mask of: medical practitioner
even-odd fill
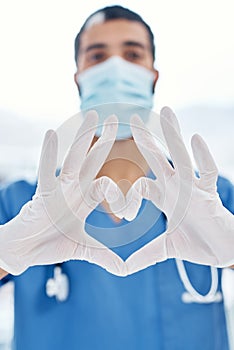
[[[176,238],[167,243],[168,260],[163,255],[160,260],[158,248],[155,239],[168,229],[166,217],[161,210],[171,219],[170,202],[174,200],[173,196],[163,205],[151,190],[158,189],[156,181],[171,178],[166,187],[174,191],[174,169],[182,176],[185,189],[194,182],[188,160],[175,121],[170,111],[166,110],[162,114],[162,125],[167,143],[171,152],[174,167],[169,168],[156,149],[140,121],[135,117],[133,130],[125,126],[126,120],[116,130],[116,118],[112,116],[106,119],[109,109],[97,108],[100,122],[106,122],[102,136],[101,127],[94,130],[91,125],[97,123],[97,115],[93,112],[87,113],[84,123],[64,162],[59,178],[55,178],[57,143],[56,134],[51,131],[46,134],[40,164],[38,186],[21,180],[0,191],[0,218],[2,226],[1,232],[0,263],[1,269],[12,273],[1,280],[1,285],[13,279],[15,287],[15,309],[14,350],[85,349],[150,349],[177,350],[190,349],[225,350],[229,348],[221,284],[222,269],[209,266],[202,255],[205,265],[182,261],[183,254],[192,255],[181,242],[180,230],[187,234],[190,229],[186,220],[172,223],[174,227],[179,227]],[[75,41],[75,53],[77,68],[75,79],[81,97],[81,109],[85,111],[101,105],[115,104],[121,118],[122,109],[119,103],[141,106],[145,111],[152,108],[153,94],[159,73],[154,67],[154,50],[153,35],[149,26],[136,14],[118,5],[99,10],[87,19]],[[130,220],[132,213],[121,212],[121,205],[114,207],[115,199],[120,205],[121,195],[115,184],[126,194],[135,182],[135,189],[132,195],[139,206],[139,194],[145,197],[135,218]],[[223,204],[230,212],[234,213],[234,188],[228,180],[219,177],[217,182],[218,192]],[[194,217],[189,210],[188,221],[192,221],[194,234],[203,231],[202,222],[197,222],[193,209]],[[214,198],[214,176],[209,181],[205,175],[203,183],[211,193],[210,200]],[[69,201],[78,187],[77,178],[82,185],[82,191],[78,201]],[[153,248],[141,256],[141,248],[153,243]],[[199,139],[195,138],[195,153],[199,162]],[[127,258],[130,263],[130,276],[125,270]],[[89,238],[84,234],[82,220],[86,220],[85,230],[89,233]],[[170,135],[174,135],[175,152],[170,142]],[[81,219],[70,215],[71,211],[78,212]],[[210,265],[223,265],[215,258]],[[148,176],[152,179],[144,182],[138,178]],[[172,127],[164,125],[169,119]],[[188,169],[184,176],[180,169]],[[218,203],[215,199],[214,204],[221,211]],[[89,152],[90,143],[95,144]],[[210,162],[212,168],[211,157],[206,153]],[[71,205],[66,212],[66,203]],[[197,191],[191,193],[195,199]],[[190,206],[186,199],[186,210]],[[80,235],[77,240],[77,226]],[[201,160],[200,169],[205,165]],[[193,244],[201,241],[201,236]],[[205,256],[209,248],[205,246]],[[12,236],[7,240],[7,233]]]

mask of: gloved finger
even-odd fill
[[[81,167],[89,149],[92,141],[94,137],[98,120],[98,115],[96,111],[92,110],[85,114],[85,119],[78,131],[74,141],[65,160],[62,168],[60,174],[62,175],[78,173]]]
[[[165,233],[156,238],[152,241],[144,246],[140,249],[131,255],[125,262],[127,266],[127,270],[129,275],[133,273],[135,273],[148,267],[154,265],[159,262],[161,262],[167,260],[166,236],[166,234]]]
[[[134,184],[133,184],[129,190],[126,195],[126,207],[125,214],[124,218],[129,221],[132,221],[136,217],[141,206],[143,195],[142,197],[141,190],[141,180],[139,179],[137,179]]]
[[[124,218],[126,208],[126,204],[125,197],[123,193],[117,184],[111,179],[105,176],[95,181],[101,180],[101,184],[102,190],[104,193],[105,198],[109,205],[110,209],[110,210],[114,215],[120,219]]]
[[[181,131],[179,123],[176,117],[175,118],[171,118],[170,121],[171,124],[174,128],[176,132],[180,135],[181,135]],[[160,114],[160,118],[161,120],[161,115],[165,116],[165,115],[173,113],[174,114],[172,110],[168,107],[166,106],[162,108]]]
[[[176,117],[172,110],[168,107],[164,107],[160,114],[160,118],[161,124],[163,131],[175,169],[177,170],[181,178],[185,178],[193,176],[193,169],[190,157],[188,152],[186,148],[181,135],[178,131],[178,122]]]
[[[127,193],[126,198],[126,204],[125,219],[129,221],[134,220],[141,206],[142,201],[142,197],[143,198],[150,200],[157,206],[160,207],[160,204],[159,206],[161,195],[160,197],[161,191],[159,185],[156,179],[156,181],[149,178],[144,177],[140,177],[142,178],[137,179],[133,185],[131,187]]]
[[[84,189],[88,187],[91,182],[96,176],[104,164],[115,141],[117,131],[118,127],[118,120],[116,116],[112,115],[105,120],[102,135],[90,150],[85,159],[80,172],[80,180],[81,184]]]
[[[171,166],[166,157],[156,144],[154,138],[146,128],[139,116],[135,115],[131,119],[131,126],[133,137],[135,141],[138,148],[146,160],[149,166],[160,182],[165,182],[165,177],[169,177],[175,172]]]
[[[218,176],[218,170],[215,162],[211,154],[207,145],[200,135],[194,135],[192,138],[191,142],[194,158],[196,162],[199,171],[200,179],[200,187],[201,185],[204,189],[211,190],[216,190],[216,184]]]
[[[118,217],[122,219],[124,215],[125,207],[125,198],[122,192],[117,184],[113,180],[106,176],[103,176],[93,181],[90,185],[84,197],[82,202],[77,210],[77,214],[82,221],[85,221],[86,218],[96,206],[104,200],[106,200],[110,208],[110,212],[114,214]]]
[[[43,192],[47,192],[53,190],[55,186],[56,176],[57,159],[58,149],[58,140],[56,132],[52,130],[48,130],[45,135],[43,143],[42,148],[39,165],[38,176],[38,191]]]

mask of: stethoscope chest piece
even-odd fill
[[[59,266],[55,266],[54,271],[54,276],[53,278],[49,278],[46,284],[46,293],[48,297],[55,297],[57,301],[63,302],[68,298],[69,290],[69,282],[68,278],[66,274],[62,273],[62,268]]]

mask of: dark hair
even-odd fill
[[[149,35],[149,38],[153,60],[155,59],[155,51],[154,36],[149,25],[143,20],[141,16],[134,12],[128,9],[118,5],[113,5],[115,6],[109,6],[98,10],[89,16],[84,23],[76,37],[75,42],[75,60],[77,63],[78,53],[79,53],[80,41],[81,34],[85,31],[86,27],[91,20],[95,15],[100,13],[104,15],[104,21],[106,21],[116,19],[126,19],[130,21],[135,21],[139,22],[143,24],[147,30]]]

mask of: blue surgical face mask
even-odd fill
[[[79,85],[81,97],[81,109],[84,113],[89,110],[93,109],[97,111],[99,116],[99,125],[96,132],[97,137],[101,135],[102,127],[105,118],[112,114],[117,115],[119,122],[117,135],[117,139],[123,139],[131,137],[130,118],[133,114],[139,114],[146,124],[149,116],[149,112],[153,104],[153,85],[155,77],[154,73],[148,69],[139,65],[131,63],[117,56],[112,57],[101,63],[90,68],[79,74],[77,81]]]

